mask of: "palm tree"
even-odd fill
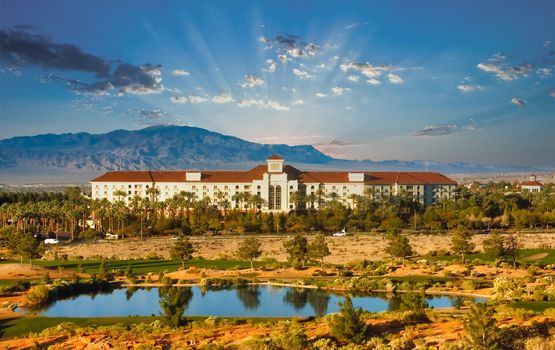
[[[248,202],[250,208],[251,205],[253,209],[254,210],[258,209],[260,212],[262,208],[266,203],[266,202],[260,195],[256,194],[257,195],[251,195],[250,194]]]
[[[293,206],[295,211],[297,211],[299,202],[301,201],[301,197],[298,191],[291,191],[289,195],[289,201]]]
[[[154,186],[147,189],[146,190],[146,194],[149,195],[151,202],[153,202],[153,203],[158,201],[158,197],[160,194],[160,190]]]
[[[322,208],[325,201],[326,193],[325,189],[323,186],[323,184],[320,184],[318,189],[316,192],[316,197],[318,205],[318,209],[320,209]]]
[[[314,205],[317,199],[316,195],[314,193],[310,193],[306,195],[304,201],[307,203],[309,203],[309,209],[314,209]]]

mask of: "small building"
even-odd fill
[[[536,175],[531,175],[528,181],[522,183],[517,186],[521,191],[526,192],[531,192],[536,193],[540,192],[543,188],[543,184],[537,181],[537,179]]]

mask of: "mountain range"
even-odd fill
[[[534,168],[519,166],[485,166],[459,162],[449,163],[422,161],[359,161],[335,159],[319,151],[310,145],[261,144],[195,127],[183,126],[154,126],[138,130],[116,130],[105,134],[73,133],[36,135],[0,140],[0,182],[19,180],[30,178],[41,181],[41,177],[67,180],[83,179],[108,170],[126,169],[130,170],[147,169],[198,169],[231,168],[244,169],[264,161],[270,154],[279,154],[290,164],[312,169],[390,170],[395,171],[408,170],[419,171],[429,170],[450,173],[514,172],[526,172],[539,170]]]

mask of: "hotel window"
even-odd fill
[[[149,187],[149,185],[146,185],[147,190]]]
[[[235,187],[236,190],[239,190],[239,186],[237,184]]]
[[[272,185],[270,185],[269,188],[268,205],[268,209],[271,210],[275,209],[275,187]]]
[[[281,208],[281,186],[277,185],[275,191],[275,208],[276,210],[280,210]]]
[[[130,189],[128,192],[129,195],[133,193],[132,192]]]

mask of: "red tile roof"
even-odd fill
[[[520,184],[520,187],[525,186],[536,186],[543,187],[543,184],[537,181],[527,181]]]
[[[270,156],[266,159],[269,160],[282,160],[284,159],[280,156],[276,154],[274,154]]]
[[[370,185],[387,185],[396,184],[418,185],[429,184],[456,185],[456,182],[439,173],[425,172],[364,172],[364,183]],[[180,171],[116,171],[108,172],[92,180],[92,182],[186,182],[186,175],[187,171],[182,170]],[[267,165],[260,165],[246,171],[199,171],[202,173],[201,182],[216,183],[214,182],[248,183],[254,180],[262,180],[263,174],[267,172]],[[288,175],[289,179],[298,180],[303,183],[351,183],[348,176],[349,172],[303,172],[289,165],[285,165],[284,170]],[[199,172],[198,170],[188,172]]]

